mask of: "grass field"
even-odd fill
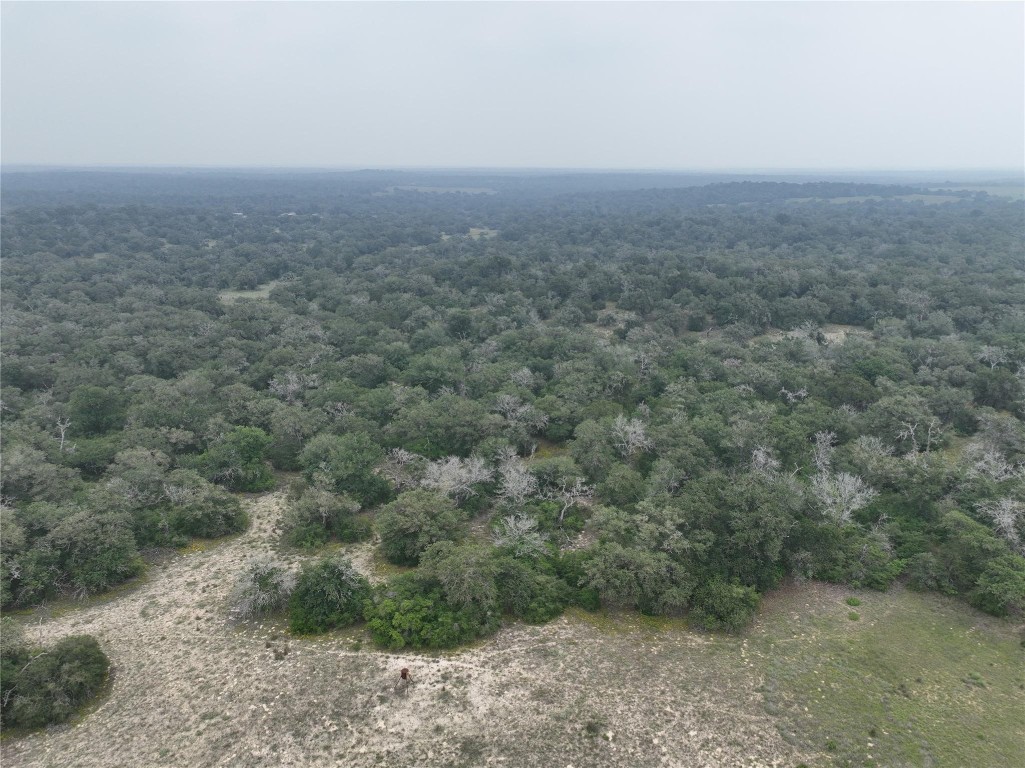
[[[767,599],[759,624],[749,636],[748,645],[765,674],[764,694],[767,711],[779,718],[783,735],[790,743],[827,754],[821,765],[884,766],[1021,766],[1025,752],[1025,647],[1021,628],[977,613],[951,599],[896,589],[889,593],[859,592],[847,603],[853,593],[823,585],[783,590]]]

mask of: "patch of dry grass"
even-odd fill
[[[255,289],[249,290],[226,290],[219,292],[218,297],[221,302],[227,304],[231,304],[243,299],[254,300],[267,300],[271,292],[281,281],[275,280],[256,287]]]

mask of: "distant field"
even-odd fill
[[[219,292],[218,296],[221,302],[228,304],[233,303],[241,299],[264,300],[268,299],[271,292],[282,281],[276,280],[259,286],[252,290],[226,290]]]
[[[1025,187],[1010,185],[997,185],[987,186],[983,185],[975,186],[970,185],[964,186],[947,186],[932,188],[936,191],[956,191],[983,192],[993,196],[1006,197],[1014,199],[1025,199]]]
[[[872,201],[898,200],[905,202],[922,202],[926,204],[941,204],[961,201],[963,198],[952,195],[924,194],[909,194],[890,197],[874,196],[853,196],[826,198],[789,198],[787,202],[799,203],[808,202],[826,202],[837,204]]]
[[[426,768],[449,766],[584,767],[829,768],[848,766],[1015,766],[1025,752],[1025,658],[1020,626],[983,616],[951,599],[896,589],[884,595],[819,584],[792,585],[767,596],[755,624],[741,638],[693,632],[684,620],[574,611],[544,627],[515,624],[472,647],[447,654],[374,651],[360,627],[313,639],[290,637],[276,621],[235,626],[227,619],[225,601],[232,579],[248,556],[273,549],[284,495],[276,492],[247,499],[254,524],[244,535],[189,549],[151,568],[147,576],[101,600],[42,608],[19,615],[33,639],[48,640],[84,631],[96,635],[113,662],[115,675],[107,696],[72,725],[3,740],[4,768],[35,766],[315,766]],[[395,694],[394,679],[403,666],[412,669],[415,683],[406,696]],[[353,561],[379,579],[373,553],[358,544]]]
[[[497,194],[497,190],[485,187],[453,187],[431,186],[409,185],[394,186],[389,188],[388,192],[401,191],[408,191],[439,194],[448,193],[481,194],[491,195]]]
[[[465,237],[475,240],[491,238],[498,236],[498,230],[494,229],[479,227],[470,227],[468,233],[464,237]],[[443,241],[452,239],[453,235],[444,233],[439,237]]]

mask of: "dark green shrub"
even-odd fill
[[[120,427],[124,421],[125,409],[120,392],[115,388],[106,389],[95,386],[79,386],[71,395],[68,404],[68,413],[74,434],[87,436],[100,435]]]
[[[66,590],[74,596],[80,597],[104,591],[138,574],[143,568],[127,516],[116,514],[102,514],[85,509],[63,520],[39,542],[38,551],[40,561],[59,571]]]
[[[521,618],[530,623],[544,623],[560,615],[573,600],[576,590],[545,568],[541,561],[526,561],[503,556],[497,562],[496,582],[498,589],[498,600],[503,612]]]
[[[571,600],[573,592],[564,582],[550,575],[542,573],[534,573],[533,578],[531,598],[524,611],[517,614],[527,622],[535,624],[543,624],[561,615]]]
[[[473,607],[486,611],[496,610],[498,590],[496,583],[498,568],[495,549],[490,546],[471,543],[457,543],[446,541],[433,544],[424,552],[420,562],[420,574],[440,584],[446,600],[449,604],[461,608]]]
[[[1025,558],[1009,553],[988,561],[977,579],[973,589],[968,594],[969,602],[979,609],[996,616],[1006,616],[1012,613],[1025,613]]]
[[[912,589],[921,590],[933,590],[949,594],[955,594],[956,590],[949,581],[946,571],[934,553],[924,552],[916,555],[910,559],[907,569],[908,583]]]
[[[758,606],[760,599],[759,593],[752,587],[746,587],[736,582],[727,582],[720,578],[715,578],[695,589],[692,603],[691,616],[706,629],[736,632],[743,628],[752,618]]]
[[[424,551],[433,543],[461,538],[463,531],[462,516],[451,500],[444,496],[430,491],[416,490],[401,494],[395,501],[382,508],[376,519],[376,526],[381,538],[381,551],[390,562],[403,565],[416,565]]]
[[[322,434],[310,441],[300,456],[300,462],[308,479],[329,483],[336,492],[350,494],[363,506],[373,506],[385,501],[392,495],[391,487],[387,480],[375,473],[374,469],[384,456],[384,451],[368,433],[358,432],[339,436]]]
[[[304,634],[315,634],[337,627],[350,625],[357,622],[362,616],[364,604],[370,597],[370,586],[366,578],[359,574],[347,559],[340,555],[321,559],[303,566],[289,602],[289,627],[294,632]]]
[[[0,654],[0,702],[3,725],[30,728],[67,721],[81,705],[98,692],[105,682],[109,669],[109,661],[94,637],[82,635],[64,638],[48,648],[35,648],[24,643],[5,621]]]
[[[624,547],[616,543],[604,542],[593,550],[593,555],[584,564],[586,586],[596,590],[604,604],[634,608],[648,615],[677,613],[687,607],[694,585],[693,574],[662,552],[651,552],[640,548]]]
[[[170,509],[166,516],[170,527],[178,535],[190,537],[215,538],[244,530],[248,524],[248,517],[238,498],[219,487],[206,482],[197,473],[187,470],[177,470],[168,474],[164,484],[165,494],[170,496]]]
[[[643,498],[646,488],[644,479],[639,472],[622,464],[613,465],[604,481],[597,488],[598,493],[606,502],[616,506],[628,506],[634,504]]]
[[[830,524],[816,524],[806,523],[798,535],[801,545],[808,548],[809,556],[802,575],[835,583],[848,585],[856,588],[867,587],[881,591],[886,590],[904,570],[906,561],[895,558],[882,537],[852,525],[840,528]]]
[[[575,605],[589,611],[598,611],[602,605],[597,589],[585,585],[586,577],[586,571],[585,564],[592,554],[587,551],[571,550],[560,553],[552,562],[555,574],[565,583],[570,590],[570,604]]]
[[[299,497],[290,503],[282,520],[283,535],[286,542],[294,547],[315,548],[333,539],[348,542],[364,540],[370,535],[369,522],[356,516],[360,508],[357,502],[347,496],[339,496],[322,489],[312,488],[303,491]]]
[[[235,427],[195,460],[195,465],[208,480],[221,484],[232,491],[260,492],[274,488],[274,479],[265,461],[265,453],[272,439],[262,430],[254,427]]]
[[[81,437],[75,439],[75,451],[61,455],[61,463],[80,470],[85,478],[96,481],[113,461],[117,453],[121,450],[122,442],[120,433],[89,438]]]
[[[533,513],[538,522],[539,529],[543,532],[558,534],[567,533],[567,534],[578,533],[584,529],[586,522],[584,509],[579,505],[575,505],[562,514],[559,504],[553,501],[544,501],[533,505],[528,505],[528,509]]]
[[[494,632],[498,626],[498,612],[474,607],[456,608],[447,602],[440,584],[415,574],[407,574],[395,578],[378,590],[373,602],[367,604],[365,614],[374,642],[380,646],[393,649],[408,647],[415,648],[441,648],[452,647]]]
[[[54,565],[54,552],[33,548],[21,553],[0,555],[0,571],[3,606],[26,606],[33,605],[56,593],[55,576],[59,574]]]

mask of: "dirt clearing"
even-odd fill
[[[540,627],[514,625],[479,647],[441,656],[382,653],[368,647],[360,630],[313,639],[291,638],[274,624],[237,626],[229,622],[224,603],[234,575],[248,556],[273,548],[273,529],[284,495],[270,494],[249,501],[254,524],[243,536],[179,556],[151,569],[145,581],[111,600],[28,621],[30,637],[47,642],[75,632],[95,634],[110,657],[116,673],[106,698],[78,722],[4,743],[3,765],[15,766],[444,766],[505,764],[512,766],[726,766],[791,765],[799,762],[761,709],[756,677],[740,666],[726,674],[715,646],[696,635],[652,631],[619,623],[611,630],[574,616]],[[402,666],[410,668],[415,682],[404,695],[393,687]]]

